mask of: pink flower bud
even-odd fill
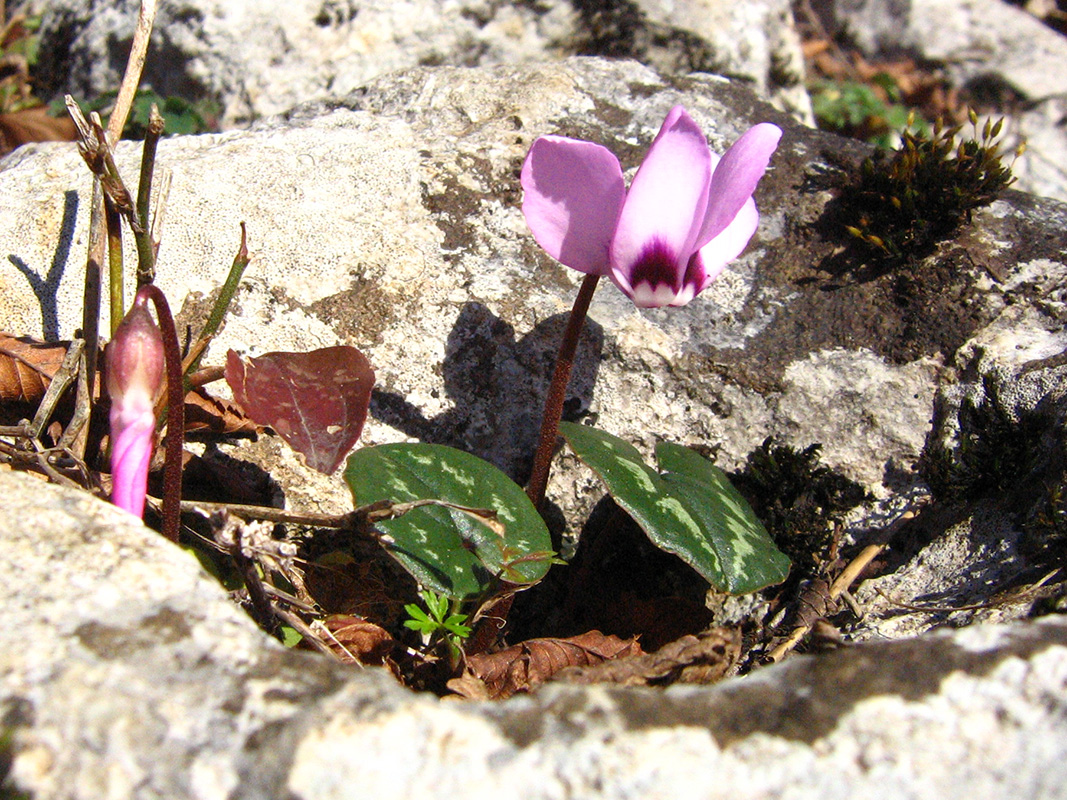
[[[119,325],[105,352],[108,391],[110,398],[111,461],[113,484],[112,499],[114,504],[138,516],[142,516],[145,502],[147,477],[155,430],[154,400],[163,382],[164,350],[160,331],[148,311],[144,300],[138,297],[130,311]]]

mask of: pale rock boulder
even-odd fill
[[[959,242],[948,242],[932,265],[957,265],[937,280],[841,280],[834,272],[841,239],[819,227],[832,196],[825,177],[839,160],[861,157],[862,147],[797,126],[735,84],[708,75],[672,80],[633,62],[577,59],[533,67],[417,70],[376,80],[342,103],[314,104],[252,131],[164,140],[158,164],[174,172],[157,281],[188,322],[196,322],[236,251],[239,221],[247,221],[253,258],[226,326],[211,348],[217,364],[228,347],[246,353],[352,344],[364,350],[379,372],[363,445],[414,438],[451,444],[487,457],[518,480],[525,480],[551,363],[580,275],[553,262],[535,245],[522,219],[517,172],[534,137],[556,132],[598,141],[616,151],[630,174],[672,105],[685,103],[720,152],[752,123],[769,119],[786,127],[786,137],[755,197],[763,212],[760,228],[745,254],[686,308],[639,311],[606,280],[596,294],[567,406],[571,415],[596,414],[600,425],[650,451],[657,438],[717,447],[719,464],[734,470],[767,435],[801,447],[822,442],[827,463],[882,498],[916,483],[915,468],[929,428],[931,403],[948,359],[1010,304],[1061,284],[1064,209],[1016,198],[979,212]],[[0,169],[1,329],[18,334],[68,338],[80,323],[89,179],[73,145],[40,145],[17,150]],[[256,460],[279,481],[292,507],[339,512],[351,503],[342,482],[309,471],[277,438],[224,447],[240,458]],[[602,491],[595,479],[566,456],[549,493],[577,526]],[[136,173],[138,145],[122,143],[118,162],[127,179]],[[897,298],[901,290],[918,293],[910,304]]]
[[[1060,797],[1067,749],[1062,725],[1067,711],[1067,628],[1061,620],[975,628],[913,640],[872,644],[795,661],[712,687],[633,690],[548,686],[535,696],[494,704],[444,701],[407,692],[381,670],[347,668],[314,655],[287,651],[255,628],[193,559],[127,514],[83,493],[0,471],[0,565],[9,579],[0,588],[6,623],[0,628],[0,715],[12,737],[10,783],[40,800],[315,798],[321,800],[439,796],[534,799],[692,797],[748,800],[786,795],[804,800],[855,797]]]
[[[665,73],[717,72],[742,78],[808,120],[811,106],[803,87],[803,61],[789,3],[783,0],[736,3],[714,0],[680,3],[645,0],[617,4],[561,1],[531,3],[490,0],[299,0],[292,2],[253,0],[161,0],[145,79],[158,93],[191,99],[212,98],[221,104],[224,127],[286,112],[299,103],[346,95],[379,75],[426,65],[477,66],[541,62],[577,54],[635,58]],[[41,64],[47,91],[70,91],[79,96],[93,96],[114,88],[122,74],[138,5],[130,0],[110,0],[87,7],[81,0],[43,0],[37,5],[44,10]]]

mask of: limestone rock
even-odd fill
[[[833,173],[866,152],[861,146],[796,125],[737,85],[708,75],[672,80],[632,62],[577,59],[533,67],[416,69],[372,82],[341,104],[316,104],[254,131],[168,139],[160,145],[159,164],[174,171],[157,282],[193,323],[234,257],[240,220],[247,220],[253,259],[228,322],[210,356],[220,360],[226,348],[255,352],[351,344],[364,349],[379,373],[364,445],[412,437],[459,446],[490,459],[518,480],[525,480],[550,363],[579,276],[541,253],[527,232],[519,207],[518,169],[533,137],[552,132],[599,141],[619,154],[626,169],[633,170],[671,105],[685,103],[720,151],[752,123],[771,118],[787,128],[786,138],[756,196],[764,217],[750,248],[696,301],[685,308],[640,312],[609,284],[598,290],[570,394],[573,414],[595,413],[601,426],[649,450],[657,438],[715,446],[723,468],[734,469],[769,434],[800,447],[823,442],[827,463],[882,497],[917,484],[914,469],[929,429],[930,407],[947,361],[1012,303],[1061,288],[1065,210],[1016,195],[976,214],[957,241],[945,243],[914,280],[905,273],[864,278],[841,262],[841,231],[828,219]],[[8,254],[0,263],[0,328],[17,334],[69,336],[80,321],[89,178],[72,145],[39,145],[13,153],[0,171],[0,239]],[[308,470],[275,438],[223,447],[240,458],[256,460],[279,481],[291,507],[337,512],[351,505],[342,483]],[[549,493],[576,526],[602,492],[594,478],[566,456]],[[134,176],[139,146],[119,146],[120,170]],[[1064,310],[1045,305],[1041,313],[1058,325]]]
[[[967,0],[963,3],[931,0],[888,3],[877,0],[836,0],[827,7],[837,25],[846,29],[850,38],[866,52],[886,54],[912,52],[943,63],[959,86],[996,75],[1030,100],[1038,100],[1067,93],[1067,54],[1064,50],[1062,36],[1016,6],[996,0]]]
[[[321,800],[423,796],[546,798],[594,796],[615,800],[634,797],[758,798],[786,794],[795,798],[966,796],[978,798],[1062,796],[1067,741],[1061,734],[1066,707],[1067,626],[1060,620],[972,629],[915,640],[864,645],[794,662],[709,688],[660,691],[559,687],[497,705],[441,701],[411,694],[374,669],[347,668],[312,655],[287,651],[254,628],[188,554],[170,545],[130,516],[87,495],[0,471],[0,557],[5,624],[0,629],[0,724],[13,734],[11,782],[39,800],[315,798]]]
[[[919,519],[912,549],[898,546],[898,557],[908,563],[864,584],[858,596],[869,616],[853,634],[859,638],[910,636],[941,626],[1003,621],[1026,613],[1039,595],[1027,588],[1054,577],[1067,541],[1067,501],[1061,493],[1067,477],[1067,457],[1063,433],[1067,412],[1067,367],[1062,366],[1066,344],[1062,328],[1023,306],[1008,306],[998,319],[956,355],[964,382],[944,385],[936,398],[933,424],[924,453],[927,477],[940,503]],[[1046,298],[1050,306],[1063,305],[1055,290]],[[925,540],[933,529],[940,533]]]
[[[225,127],[285,112],[299,103],[346,95],[376,76],[422,65],[473,66],[544,61],[575,54],[597,54],[638,59],[666,73],[682,75],[695,70],[728,74],[751,81],[759,92],[778,97],[784,105],[810,120],[810,105],[803,87],[803,63],[787,0],[763,0],[741,4],[712,0],[678,3],[655,0],[604,4],[554,0],[532,3],[491,0],[420,0],[355,2],[351,0],[189,1],[161,1],[145,81],[161,94],[195,100],[207,97],[221,102]],[[123,72],[138,4],[125,0],[94,3],[91,9],[79,0],[50,0],[41,4],[45,10],[41,58],[46,93],[62,90],[89,97],[115,88]]]

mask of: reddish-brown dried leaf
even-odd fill
[[[413,578],[370,537],[357,537],[354,541],[346,542],[345,550],[330,552],[305,565],[305,580],[307,588],[316,604],[327,613],[356,616],[371,620],[388,628],[398,627],[407,616],[403,609],[404,598],[414,598],[418,591]]]
[[[334,472],[359,438],[367,413],[375,375],[365,356],[353,347],[339,346],[303,353],[272,352],[252,359],[243,359],[234,351],[228,351],[225,376],[238,403],[249,417],[260,424],[270,426],[292,447],[304,456],[309,466],[326,474]]]
[[[594,665],[608,660],[643,653],[636,638],[624,640],[594,630],[581,635],[562,639],[554,638],[532,639],[491,654],[478,654],[467,658],[467,673],[479,679],[485,684],[487,696],[491,699],[504,699],[516,693],[530,691],[560,671],[569,667]],[[449,683],[450,688],[469,697],[475,694],[468,682],[454,681]]]
[[[195,388],[187,393],[185,399],[185,432],[208,432],[217,434],[254,433],[262,431],[262,427],[246,416],[236,404],[211,396],[202,388]]]
[[[45,105],[7,113],[0,114],[0,156],[5,155],[20,145],[32,142],[55,141],[75,141],[76,131],[73,121],[68,117],[53,117],[48,114]]]
[[[27,337],[13,337],[0,332],[0,402],[20,402],[37,403],[42,398],[52,378],[63,362],[69,342],[43,342]]]
[[[332,615],[323,620],[332,637],[324,637],[324,641],[340,660],[346,663],[356,663],[379,666],[383,665],[395,646],[395,640],[385,629],[360,617],[345,615]]]
[[[696,635],[686,635],[650,654],[629,655],[594,665],[567,668],[554,676],[553,680],[579,684],[610,683],[629,686],[663,686],[675,683],[708,684],[722,679],[734,668],[740,656],[741,644],[740,629],[715,627]]]

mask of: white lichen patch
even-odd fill
[[[1006,307],[996,319],[959,349],[956,361],[962,365],[977,357],[983,370],[994,365],[1001,367],[1018,367],[1030,362],[1053,357],[1067,350],[1067,333],[1057,319],[1046,315],[1034,307],[1025,305],[1014,305]]]
[[[1064,262],[1045,259],[1036,259],[1020,264],[1003,285],[1004,292],[1016,291],[1021,289],[1036,292],[1041,299],[1041,305],[1054,310],[1059,314],[1064,314],[1064,307],[1067,302],[1067,266]]]

